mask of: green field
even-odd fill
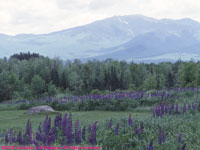
[[[28,115],[27,116],[26,111],[18,110],[11,110],[9,111],[0,111],[0,129],[4,130],[12,128],[18,130],[25,130],[27,120],[30,119],[32,126],[34,131],[36,131],[39,124],[39,123],[44,121],[46,114],[34,115]],[[77,120],[79,120],[82,126],[83,125],[87,125],[92,123],[95,121],[97,121],[102,122],[111,118],[114,119],[119,119],[128,118],[129,114],[131,113],[133,117],[138,118],[148,118],[152,116],[150,112],[145,112],[147,111],[141,112],[119,112],[113,111],[115,112],[107,111],[85,111],[83,112],[72,112],[73,120],[73,122]],[[70,111],[60,111],[59,113],[65,114],[64,113],[70,114]],[[52,119],[57,115],[55,114],[48,114]]]

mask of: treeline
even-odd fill
[[[36,53],[32,53],[32,55],[30,52],[26,53],[22,53],[22,52],[19,54],[15,54],[10,57],[11,59],[14,58],[15,58],[22,61],[23,60],[28,60],[32,58],[37,58],[42,57],[44,56],[40,56],[40,55]]]
[[[168,88],[189,86],[190,87],[195,87],[200,85],[200,63],[191,61],[187,62],[178,61],[175,63],[166,62],[157,64],[152,63],[148,64],[141,63],[137,64],[133,62],[129,63],[122,61],[118,61],[107,59],[104,61],[99,61],[95,60],[84,63],[77,59],[73,61],[63,61],[57,58],[53,59],[46,57],[42,57],[38,55],[24,54],[14,55],[8,59],[0,59],[0,101],[12,99],[24,99],[37,98],[43,96],[50,96],[54,95],[58,92],[69,92],[75,95],[84,95],[96,91],[104,91],[127,90],[135,91],[144,89],[147,90]]]

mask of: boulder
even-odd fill
[[[52,110],[54,109],[49,106],[45,105],[44,105],[42,106],[33,107],[28,110],[27,109],[27,114],[31,115],[41,113],[53,113],[56,111]]]

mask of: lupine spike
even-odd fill
[[[85,140],[85,131],[86,133],[85,125],[82,130],[82,139]]]
[[[154,150],[153,143],[153,138],[150,142],[148,148],[147,146],[147,150]]]
[[[18,144],[20,144],[21,146],[22,142],[22,134],[20,130],[17,136],[17,140]]]
[[[119,133],[119,124],[117,124],[115,128],[115,135],[118,135]]]
[[[186,142],[182,147],[181,150],[185,150],[186,146]]]
[[[133,126],[133,122],[132,119],[131,114],[129,114],[128,123],[131,128]]]
[[[89,144],[94,145],[96,145],[96,126],[97,122],[95,122],[92,126],[89,138],[88,139]]]
[[[63,118],[62,125],[62,133],[65,137],[67,133],[66,131],[68,130],[66,130],[67,126],[67,114],[65,114]]]
[[[76,144],[81,144],[81,137],[79,129],[79,121],[77,120],[75,124],[75,140]]]
[[[178,138],[178,143],[181,143],[182,135],[182,133],[179,133]]]
[[[70,119],[70,117],[69,117],[67,125],[67,144],[72,145],[73,143],[73,139],[72,126],[72,121]],[[71,116],[71,115],[70,114],[70,116]]]
[[[112,118],[109,122],[108,128],[110,128],[111,130],[112,126]]]

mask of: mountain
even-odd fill
[[[111,58],[121,60],[140,62],[142,61],[147,62],[174,61],[180,58],[183,60],[189,60],[192,58],[196,60],[200,60],[200,23],[191,19],[187,18],[177,20],[167,19],[156,19],[139,15],[131,15],[127,16],[116,16],[102,20],[97,21],[90,24],[47,34],[21,34],[14,36],[0,34],[0,55],[9,57],[11,54],[30,51],[39,53],[45,56],[53,57],[57,56],[63,59],[74,59],[78,58],[83,60],[96,59],[103,60],[107,58]]]

